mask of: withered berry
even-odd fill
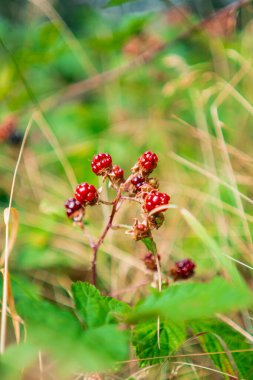
[[[84,182],[76,187],[75,196],[76,200],[80,202],[83,205],[93,205],[97,203],[98,199],[98,193],[95,187],[94,186]]]
[[[196,266],[194,262],[192,260],[188,259],[184,259],[175,263],[175,267],[171,269],[170,273],[174,278],[175,281],[180,279],[183,280],[187,279],[193,276],[194,274],[194,270]]]
[[[142,222],[142,223],[140,222],[136,219],[132,227],[127,233],[132,235],[135,240],[137,241],[151,236],[151,233],[149,225],[147,225],[146,221]]]
[[[169,195],[165,193],[161,193],[157,191],[152,191],[151,193],[146,196],[143,207],[146,212],[149,212],[161,206],[166,205],[164,206],[168,205],[168,204],[170,200],[170,196]],[[162,207],[160,210],[159,208],[159,212],[163,212],[166,211],[166,206],[163,211]]]
[[[162,212],[158,212],[148,217],[148,222],[150,229],[159,229],[162,225],[163,224],[165,219],[163,214]]]
[[[154,255],[150,252],[148,253],[147,253],[143,259],[143,260],[145,264],[147,269],[154,271],[157,271],[157,263]],[[159,262],[160,262],[160,256],[158,253],[157,257]]]
[[[111,169],[112,163],[112,159],[110,155],[106,153],[99,153],[93,157],[91,164],[92,170],[96,175],[103,175]]]

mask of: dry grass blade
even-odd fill
[[[172,363],[176,364],[180,364],[188,366],[193,366],[197,368],[206,370],[212,372],[227,376],[229,376],[230,379],[234,379],[238,380],[238,377],[225,372],[214,369],[209,367],[198,365],[193,363],[181,362],[180,362],[177,361]]]
[[[21,318],[17,313],[11,285],[10,276],[8,272],[8,297],[9,313],[11,317],[13,325],[17,344],[21,343],[20,342],[20,324],[24,324],[23,320]],[[4,274],[3,270],[2,269],[1,272],[3,276]]]
[[[228,325],[236,331],[238,332],[243,336],[250,342],[253,343],[253,336],[243,329],[243,328],[233,321],[228,317],[224,315],[220,314],[218,314],[217,317],[222,321]]]
[[[186,159],[174,153],[171,153],[171,157],[178,162],[195,171],[211,179],[229,189],[233,192],[238,194],[246,201],[251,204],[253,204],[253,199],[252,199],[248,197],[244,194],[239,191],[231,185],[221,179],[209,171],[203,168],[199,165],[197,165]]]
[[[9,243],[8,258],[14,246],[16,240],[19,224],[19,216],[18,212],[15,208],[11,208],[11,213],[13,221],[12,227],[11,234],[9,238]],[[3,266],[4,262],[4,252],[5,254],[4,250],[0,259],[0,266]],[[6,213],[6,210],[5,211]]]
[[[230,159],[227,149],[226,144],[224,139],[220,121],[219,122],[218,111],[216,105],[211,106],[211,113],[218,138],[218,142],[219,141],[222,148],[222,153],[224,160],[225,164],[225,168],[227,172],[227,175],[232,186],[232,187],[237,190],[233,192],[238,209],[239,210],[242,217],[242,220],[245,232],[245,235],[250,245],[252,245],[252,240],[251,235],[247,221],[245,218],[245,213],[243,205],[238,188],[232,165]]]
[[[0,353],[3,354],[5,350],[6,332],[7,307],[8,301],[9,277],[8,263],[9,253],[9,231],[10,215],[14,192],[17,174],[18,170],[21,160],[25,144],[27,140],[28,135],[32,126],[33,119],[30,120],[26,128],[22,144],[20,150],[14,173],[10,195],[9,206],[5,211],[4,216],[4,220],[6,228],[5,239],[4,267],[3,272],[3,285],[2,306],[1,325],[0,348]]]

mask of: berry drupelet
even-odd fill
[[[140,168],[142,172],[148,174],[152,172],[157,166],[158,160],[158,158],[156,154],[151,152],[152,151],[145,151],[147,152],[143,153],[141,157],[139,157],[138,162]]]
[[[157,191],[152,191],[151,193],[146,196],[144,201],[144,205],[143,207],[145,211],[149,213],[150,212],[156,208],[160,207],[158,212],[162,212],[166,211],[167,208],[165,207],[163,211],[162,207],[160,210],[161,205],[162,206],[167,206],[170,200],[170,196],[168,194],[159,192]]]
[[[97,203],[98,199],[98,193],[95,187],[94,186],[84,182],[76,187],[75,196],[76,200],[85,206],[88,205],[93,205]]]
[[[78,220],[82,220],[84,214],[82,204],[74,198],[69,198],[65,203],[65,208],[67,217],[71,219]]]
[[[112,159],[110,155],[106,153],[99,153],[93,157],[91,164],[92,170],[96,175],[103,175],[105,174],[111,169],[112,165]]]
[[[178,280],[185,280],[193,276],[194,274],[194,270],[196,266],[193,261],[192,261],[189,259],[184,259],[175,263],[175,267],[172,268],[170,272],[170,273],[173,277],[175,281]]]

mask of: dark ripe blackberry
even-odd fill
[[[16,146],[21,145],[22,141],[24,136],[23,136],[22,132],[18,131],[19,130],[15,130],[13,131],[12,131],[8,137],[8,140],[9,144]]]
[[[157,166],[158,160],[158,156],[150,151],[146,151],[138,160],[138,163],[142,171],[147,174],[152,172]]]
[[[95,187],[94,186],[84,182],[76,187],[75,196],[76,200],[80,202],[83,205],[93,205],[97,203],[98,199],[98,193]]]
[[[145,179],[140,175],[135,175],[137,176],[133,177],[131,181],[132,185],[134,185],[134,186],[136,190],[136,192],[140,191],[141,187],[145,182]]]
[[[172,268],[170,272],[172,276],[173,276],[175,281],[181,279],[181,280],[185,280],[193,276],[194,274],[194,270],[196,266],[194,262],[191,260],[186,258],[175,263],[175,267]]]
[[[91,164],[92,170],[96,175],[103,175],[111,169],[112,165],[112,159],[110,155],[106,153],[99,153],[93,157]]]
[[[150,251],[149,253],[147,253],[143,259],[143,260],[145,264],[146,268],[152,271],[157,271],[157,265],[155,257]],[[160,262],[160,256],[158,253],[157,257],[159,262]]]
[[[161,193],[157,191],[153,191],[145,197],[144,205],[143,207],[145,211],[149,213],[151,211],[161,206],[167,206],[170,200],[170,196],[169,195],[165,193]],[[163,212],[167,210],[166,209],[165,207],[163,211],[163,209],[159,209],[159,212]]]
[[[65,208],[67,217],[72,219],[76,215],[81,211],[83,210],[82,205],[81,203],[74,198],[69,198],[65,203]]]

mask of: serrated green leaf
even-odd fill
[[[207,283],[180,283],[172,285],[160,293],[154,293],[148,297],[134,309],[129,315],[129,322],[135,322],[149,318],[160,317],[164,319],[168,319],[176,322],[180,322],[207,317],[211,317],[218,313],[223,313],[231,311],[238,310],[245,308],[252,304],[252,295],[248,288],[242,284],[241,285],[230,283],[221,278],[217,278]]]
[[[118,361],[125,360],[128,356],[128,339],[127,332],[121,331],[114,325],[109,325],[97,326],[88,330],[84,329],[74,314],[70,311],[66,309],[58,307],[47,302],[26,297],[19,294],[16,304],[18,312],[24,320],[26,324],[28,332],[28,343],[40,350],[47,353],[51,357],[58,362],[58,366],[64,372],[81,371],[98,371],[110,368]]]
[[[107,325],[85,331],[81,327],[80,323],[71,313],[44,302],[33,303],[29,305],[33,310],[30,316],[22,314],[28,324],[30,340],[33,344],[51,353],[65,369],[82,369],[88,371],[98,370],[108,368],[118,361],[125,359],[128,353],[128,346],[125,333],[120,331],[114,325]],[[110,344],[113,339],[114,345]]]
[[[136,325],[133,331],[133,335],[132,342],[135,348],[137,357],[145,360],[140,361],[140,366],[143,367],[147,365],[151,365],[156,364],[162,362],[167,358],[163,358],[176,352],[186,339],[186,333],[184,324],[176,324],[173,322],[162,322],[160,325],[159,335],[160,347],[158,345],[158,339],[157,328],[158,326],[156,322],[152,322],[150,323],[144,323]]]
[[[253,351],[246,352],[230,353],[230,350],[243,350],[252,349],[252,347],[245,339],[242,335],[234,330],[229,326],[222,322],[217,320],[204,320],[191,322],[189,326],[195,334],[203,332],[207,333],[200,336],[199,340],[202,347],[205,352],[210,353],[210,358],[216,367],[222,371],[238,377],[241,379],[250,379],[253,375]],[[227,352],[224,354],[212,355],[212,352]],[[225,378],[229,380],[229,375]]]
[[[117,323],[117,318],[119,318],[123,313],[127,313],[130,309],[128,305],[122,302],[117,300],[110,297],[102,296],[98,290],[92,285],[88,283],[81,282],[77,282],[73,284],[72,289],[76,306],[79,313],[84,322],[89,328],[101,326],[105,324]]]

